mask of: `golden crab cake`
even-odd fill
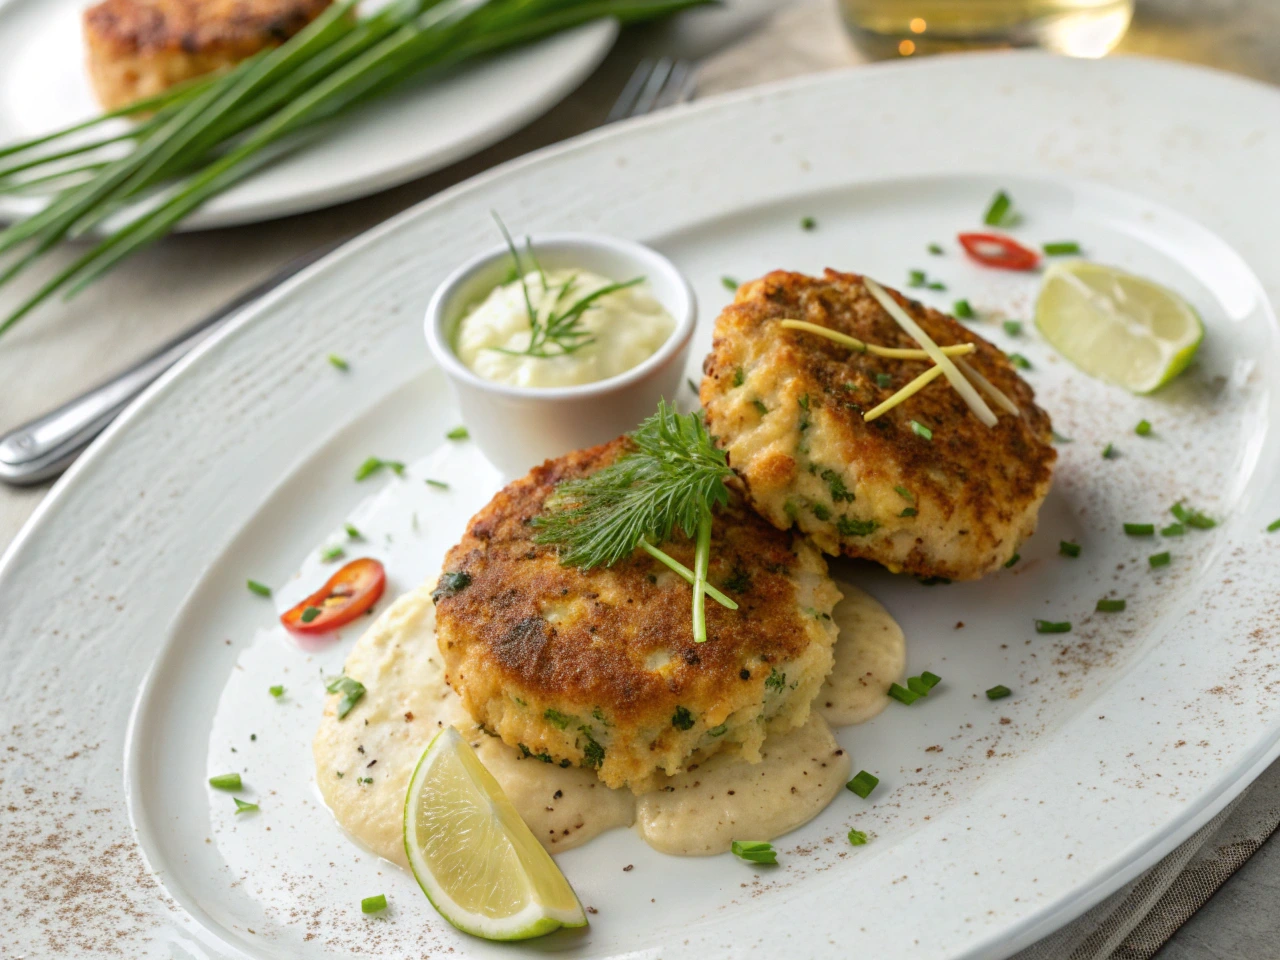
[[[559,482],[591,473],[613,461],[630,443],[621,439],[547,462],[508,486],[472,519],[463,540],[448,553],[436,593],[437,637],[449,684],[478,723],[510,745],[548,762],[593,766],[606,785],[643,791],[664,775],[680,773],[691,759],[732,748],[754,763],[768,729],[786,730],[806,722],[811,701],[833,665],[832,648],[837,630],[830,613],[840,597],[820,553],[805,540],[777,530],[740,504],[717,512],[713,530],[709,579],[740,605],[735,612],[708,598],[706,608],[707,642],[692,641],[690,585],[641,550],[612,567],[586,571],[562,565],[554,548],[535,543],[532,523]],[[691,569],[694,544],[679,538],[662,548]]]
[[[881,346],[919,347],[868,292],[860,276],[828,270],[819,278],[777,270],[743,286],[718,318],[700,392],[708,426],[746,486],[751,505],[779,529],[799,528],[828,553],[866,558],[917,576],[973,580],[1001,567],[1035,529],[1038,510],[1049,488],[1055,459],[1049,419],[1003,353],[952,318],[891,292],[904,308],[939,345],[973,343],[977,351],[964,358],[1018,406],[1020,417],[998,410],[998,425],[987,428],[943,377],[869,423],[862,416],[933,365],[931,361],[890,359],[854,351],[814,334],[782,327],[781,319],[804,320]]]
[[[85,11],[83,22],[88,51],[88,71],[97,96],[104,107],[110,110],[156,94],[183,81],[232,65],[269,47],[277,46],[300,31],[330,5],[331,0],[104,0]]]

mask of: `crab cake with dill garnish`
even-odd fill
[[[810,704],[832,666],[836,629],[830,614],[841,595],[828,576],[824,558],[806,540],[770,526],[739,502],[717,510],[713,518],[709,580],[738,604],[737,611],[708,600],[705,615],[708,641],[695,644],[690,614],[691,588],[684,580],[640,549],[614,565],[586,570],[561,564],[556,548],[537,542],[534,524],[559,482],[592,474],[630,449],[626,438],[547,462],[505,488],[472,519],[463,540],[448,553],[436,594],[438,641],[448,681],[474,719],[507,743],[546,762],[594,767],[605,784],[641,791],[720,750],[735,750],[754,763],[767,731],[793,728],[807,721]],[[688,568],[694,567],[694,543],[678,536],[661,548]]]
[[[805,321],[883,348],[920,347],[868,291],[861,276],[828,270],[819,278],[779,270],[744,285],[717,321],[700,393],[709,427],[745,485],[751,505],[779,529],[799,528],[828,553],[866,558],[917,576],[973,580],[1001,567],[1034,530],[1039,508],[1049,488],[1055,459],[1049,419],[1003,353],[952,318],[891,292],[901,307],[939,346],[973,344],[964,362],[1002,392],[1021,413],[1001,412],[994,427],[985,426],[943,377],[869,422],[863,416],[932,366],[928,359],[893,359],[854,350],[812,333],[781,326],[782,319]]]

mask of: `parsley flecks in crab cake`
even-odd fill
[[[715,511],[708,579],[739,604],[736,612],[709,600],[706,607],[707,642],[694,643],[690,613],[691,586],[640,549],[613,566],[585,570],[561,564],[556,548],[537,542],[535,520],[559,482],[587,475],[614,461],[631,443],[625,438],[546,462],[498,493],[471,521],[464,538],[446,556],[441,584],[436,592],[438,639],[448,681],[476,721],[533,760],[593,767],[609,787],[629,786],[638,792],[722,749],[731,749],[756,762],[766,732],[800,726],[833,663],[831,648],[838,631],[829,614],[842,595],[828,576],[825,560],[806,540],[775,529],[738,502]],[[694,544],[679,535],[660,547],[687,567],[694,567]]]
[[[870,422],[863,417],[933,365],[929,359],[894,359],[855,350],[813,333],[781,326],[782,319],[804,321],[886,348],[916,348],[920,346],[870,293],[861,276],[828,270],[819,278],[779,270],[744,285],[718,318],[700,392],[709,427],[746,486],[751,505],[779,529],[799,528],[827,553],[869,559],[918,576],[973,580],[1002,567],[1035,528],[1039,507],[1048,491],[1056,458],[1048,415],[1034,404],[1034,393],[999,350],[948,316],[889,291],[903,309],[940,346],[973,344],[975,349],[961,359],[1002,392],[1021,412],[1016,416],[991,402],[998,419],[994,427],[984,425],[943,376]]]

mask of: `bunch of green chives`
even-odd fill
[[[264,165],[322,133],[323,125],[381,96],[408,79],[606,17],[629,23],[660,17],[715,0],[396,0],[368,18],[352,16],[356,0],[340,0],[285,44],[248,59],[222,73],[190,81],[151,98],[48,135],[0,149],[0,192],[46,192],[49,201],[39,212],[0,231],[0,286],[64,241],[104,227],[109,217],[122,212],[123,225],[105,234],[81,256],[42,285],[0,323],[0,335],[56,292],[69,298],[136,251],[162,237],[199,206]],[[119,117],[140,118],[126,131],[89,139],[86,132]]]

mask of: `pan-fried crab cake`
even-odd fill
[[[997,409],[998,425],[985,427],[943,377],[869,423],[862,416],[932,366],[931,361],[892,359],[856,352],[817,335],[780,326],[781,319],[808,321],[883,347],[919,347],[868,292],[860,276],[827,270],[821,279],[778,270],[743,286],[718,318],[700,392],[709,428],[746,486],[751,504],[778,529],[799,528],[828,553],[866,558],[918,576],[973,580],[1004,565],[1034,530],[1039,507],[1048,491],[1055,459],[1049,419],[1003,353],[952,318],[890,292],[938,345],[973,343],[977,350],[964,358],[1018,406],[1020,417]]]
[[[691,760],[732,748],[754,763],[768,729],[785,730],[805,723],[811,702],[834,663],[831,650],[837,631],[830,613],[840,597],[820,553],[803,539],[775,529],[739,504],[716,512],[708,578],[740,605],[734,612],[709,599],[706,605],[707,642],[692,641],[690,586],[641,550],[612,567],[586,571],[562,565],[554,548],[535,543],[532,522],[559,481],[589,474],[613,461],[630,443],[623,439],[549,461],[501,491],[471,522],[463,540],[448,553],[436,595],[438,639],[448,681],[473,717],[505,742],[548,762],[592,766],[609,787],[628,785],[638,793],[665,775],[680,773]],[[679,538],[662,548],[692,569],[694,544]]]

